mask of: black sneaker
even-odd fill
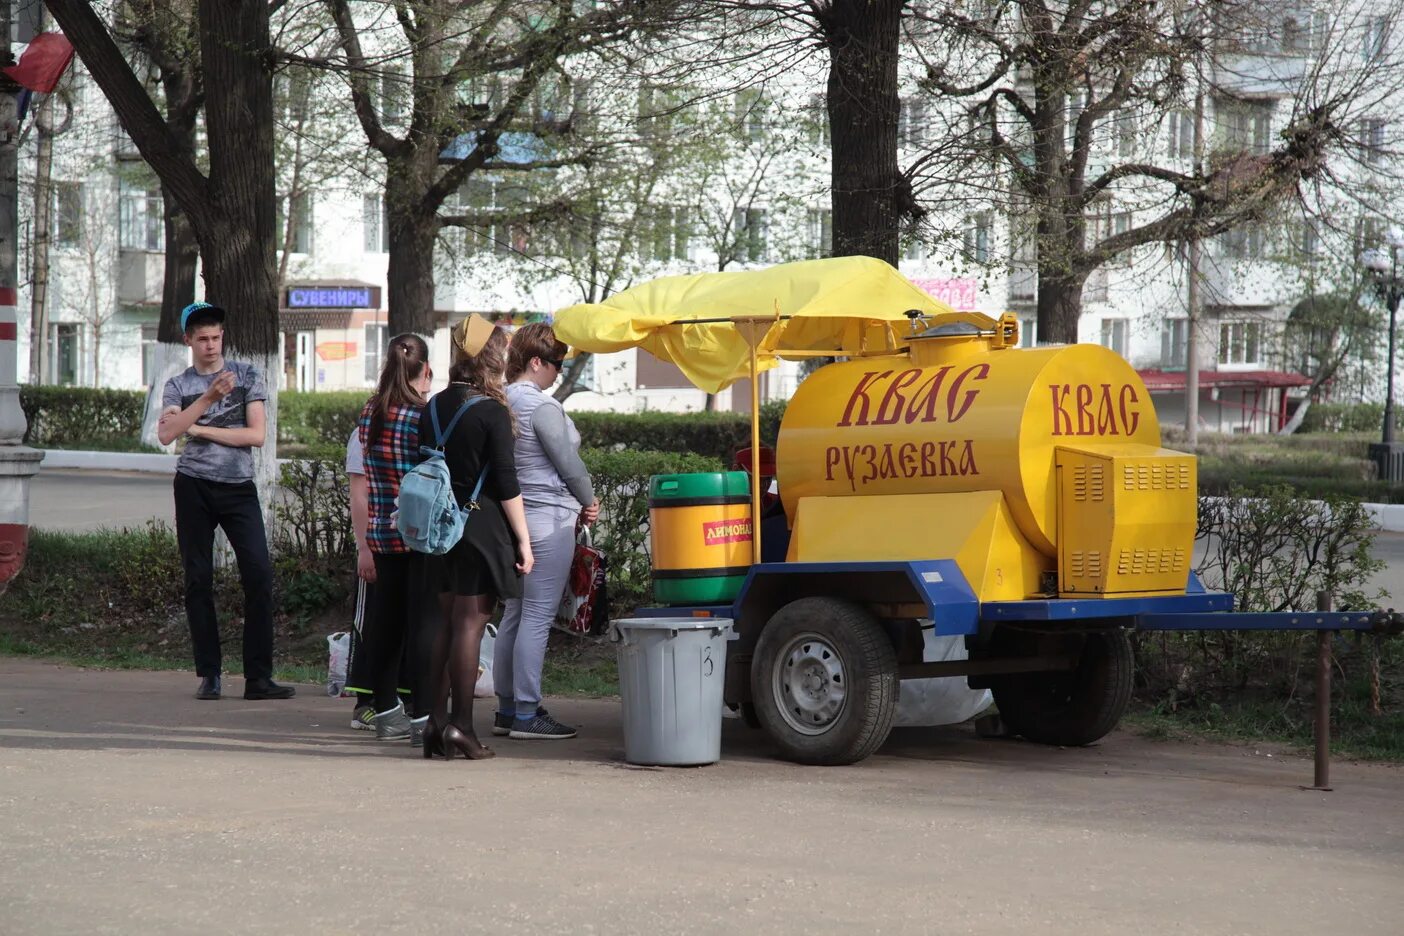
[[[496,736],[509,736],[513,724],[514,718],[498,710],[494,715],[494,722],[490,733]],[[548,714],[546,709],[542,706],[538,706],[536,713],[537,716],[545,716]]]
[[[295,688],[288,686],[282,686],[266,678],[262,679],[246,680],[245,684],[244,699],[249,700],[276,700],[289,699],[295,697]]]
[[[207,676],[202,678],[194,698],[201,700],[219,700],[221,697],[221,680],[219,676]]]
[[[509,738],[523,740],[561,740],[573,738],[577,735],[577,730],[561,724],[548,714],[539,713],[530,719],[515,719],[509,732]]]

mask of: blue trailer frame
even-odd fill
[[[734,602],[727,604],[638,608],[637,617],[714,617],[746,622],[763,621],[791,599],[817,593],[924,611],[938,636],[978,637],[1003,624],[1074,625],[1079,622],[1140,631],[1315,631],[1317,639],[1314,784],[1304,789],[1329,790],[1329,752],[1331,635],[1339,630],[1394,635],[1404,631],[1404,615],[1393,611],[1330,611],[1234,612],[1232,594],[1208,591],[1192,572],[1184,594],[1138,597],[1041,598],[1012,601],[980,602],[954,560],[817,563],[767,562],[751,566]],[[899,666],[899,679],[959,674],[955,663]],[[748,642],[732,642],[728,654],[745,658],[755,636]],[[743,675],[728,666],[728,681]],[[965,672],[992,672],[971,666]],[[787,584],[799,588],[787,597]]]
[[[1399,632],[1404,616],[1392,611],[1361,612],[1329,611],[1234,612],[1232,594],[1207,591],[1198,577],[1190,573],[1185,594],[1139,597],[1045,598],[981,603],[954,560],[903,561],[815,563],[764,562],[751,567],[734,602],[730,604],[653,607],[641,607],[633,613],[638,617],[719,617],[740,620],[746,612],[750,597],[761,582],[782,583],[785,576],[814,576],[870,579],[875,576],[897,577],[910,587],[908,597],[924,605],[938,636],[975,636],[985,626],[1003,623],[1046,623],[1119,619],[1137,630],[1152,631],[1242,630]]]

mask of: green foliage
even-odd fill
[[[345,447],[324,446],[313,449],[304,457],[287,461],[280,466],[280,494],[273,508],[277,523],[274,540],[277,551],[316,564],[351,562],[355,554],[355,542],[350,519],[349,481],[345,471]]]
[[[135,440],[139,437],[146,398],[143,391],[133,391],[44,385],[38,386],[25,385],[20,387],[20,401],[27,423],[24,444],[56,448],[81,448],[84,444],[105,443],[121,440]]]
[[[750,421],[747,413],[721,412],[670,413],[665,412],[623,413],[572,411],[570,415],[582,435],[582,447],[601,449],[629,449],[698,454],[730,466],[735,451],[750,446]],[[774,447],[785,406],[784,400],[761,406],[761,443]]]
[[[1198,450],[1199,486],[1200,495],[1226,495],[1233,487],[1256,488],[1273,485],[1286,485],[1299,495],[1310,498],[1345,496],[1370,502],[1387,503],[1404,501],[1404,487],[1376,480],[1374,463],[1368,458],[1368,445],[1378,437],[1373,432],[1282,436],[1201,434]],[[1165,444],[1173,448],[1184,445],[1181,431],[1167,428],[1163,433]]]
[[[370,391],[306,392],[286,391],[279,394],[278,442],[312,446],[345,446],[370,395]]]
[[[151,521],[144,529],[128,532],[121,545],[112,557],[113,573],[120,594],[130,602],[132,607],[143,612],[157,613],[183,600],[183,568],[175,535],[169,527],[158,521]]]
[[[657,474],[712,471],[722,470],[723,464],[719,459],[683,453],[629,450],[616,451],[583,449],[581,455],[591,476],[601,507],[600,519],[594,531],[595,542],[607,556],[610,593],[613,609],[623,612],[649,601],[651,589],[649,543],[648,487],[650,478]]]
[[[1316,403],[1309,408],[1300,428],[1299,433],[1380,433],[1383,426],[1383,403]],[[1400,427],[1404,411],[1396,414],[1396,428]]]
[[[1201,498],[1198,536],[1202,556],[1196,568],[1208,588],[1233,592],[1238,611],[1310,610],[1316,607],[1316,592],[1328,592],[1336,610],[1368,610],[1384,594],[1370,589],[1369,580],[1384,564],[1371,556],[1372,520],[1359,501],[1329,493],[1321,500],[1309,499],[1279,483],[1256,489],[1230,487],[1227,497]],[[1185,633],[1143,633],[1134,635],[1139,695],[1150,703],[1150,710],[1132,721],[1154,737],[1171,737],[1186,731],[1229,739],[1267,739],[1305,746],[1311,742],[1312,678],[1316,649],[1315,632],[1208,631]],[[1333,640],[1336,744],[1340,750],[1363,756],[1404,759],[1404,694],[1398,685],[1404,659],[1400,640],[1381,643],[1374,637],[1353,635]],[[1384,715],[1369,710],[1372,690],[1382,695]]]

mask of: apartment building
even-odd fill
[[[657,275],[754,266],[827,254],[832,248],[827,129],[823,120],[823,63],[810,60],[733,94],[707,94],[711,113],[734,118],[730,148],[676,161],[630,212],[629,261],[616,264],[610,290]],[[161,195],[81,64],[75,77],[75,127],[55,140],[46,378],[49,382],[139,388],[154,374],[164,244]],[[372,387],[387,338],[387,229],[382,188],[348,103],[323,94],[315,121],[342,149],[313,148],[299,191],[279,200],[280,231],[292,219],[280,261],[284,388],[314,391]],[[1280,339],[1293,307],[1326,280],[1354,275],[1346,258],[1378,238],[1391,220],[1381,207],[1327,192],[1320,201],[1339,210],[1238,228],[1203,243],[1197,279],[1202,307],[1198,337],[1202,426],[1225,431],[1264,431],[1277,426],[1310,378],[1289,359]],[[1188,166],[1197,124],[1207,146],[1265,154],[1292,118],[1312,55],[1329,31],[1324,21],[1293,6],[1274,30],[1247,33],[1216,61],[1201,115],[1183,108],[1109,117],[1092,160],[1140,159]],[[444,233],[437,260],[435,372],[447,373],[449,327],[473,311],[510,324],[549,319],[552,313],[600,290],[575,264],[583,247],[549,226],[502,222]],[[1078,340],[1115,349],[1143,373],[1165,423],[1183,422],[1190,276],[1184,245],[1153,244],[1129,250],[1093,272],[1084,289]],[[940,205],[921,231],[905,238],[901,269],[911,280],[954,307],[1019,314],[1026,344],[1036,344],[1037,273],[1030,240],[1015,235],[1022,220],[1004,204],[956,214]],[[672,368],[639,351],[595,358],[570,406],[585,409],[701,409],[708,401]],[[640,85],[590,98],[588,75],[554,97],[662,140],[677,130],[679,92]],[[1401,116],[1381,101],[1354,126],[1358,159],[1334,169],[1343,176],[1391,162]],[[524,203],[544,186],[577,184],[564,174],[526,185],[513,178],[474,177],[459,191],[457,209],[501,209]],[[898,140],[905,164],[917,158],[941,125],[934,103],[916,91],[913,78],[903,98]],[[1129,229],[1157,207],[1134,191],[1098,202],[1088,222],[1093,239]],[[1387,22],[1362,15],[1346,22],[1363,62],[1393,52]],[[800,378],[799,367],[786,364],[762,379],[763,399],[787,398]],[[1360,373],[1334,387],[1337,397],[1378,395],[1381,381]],[[31,138],[21,152],[22,204],[35,176],[35,147]],[[389,121],[401,119],[393,75],[388,74],[379,100]],[[307,115],[281,108],[277,120],[290,137],[307,126]],[[723,408],[747,407],[751,390],[743,384],[714,402]],[[22,235],[22,270],[31,262],[31,238]],[[1070,94],[1067,113],[1075,118],[1081,102]],[[21,290],[21,320],[30,296]]]

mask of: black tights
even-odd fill
[[[466,596],[444,593],[438,596],[443,614],[438,627],[426,627],[420,633],[420,651],[427,664],[427,674],[423,681],[428,687],[433,711],[425,712],[417,711],[415,715],[432,714],[435,726],[453,725],[470,738],[475,738],[472,721],[474,693],[478,675],[481,644],[486,624],[490,619],[497,602],[496,596],[491,594]],[[449,710],[450,692],[453,704],[451,716]]]

